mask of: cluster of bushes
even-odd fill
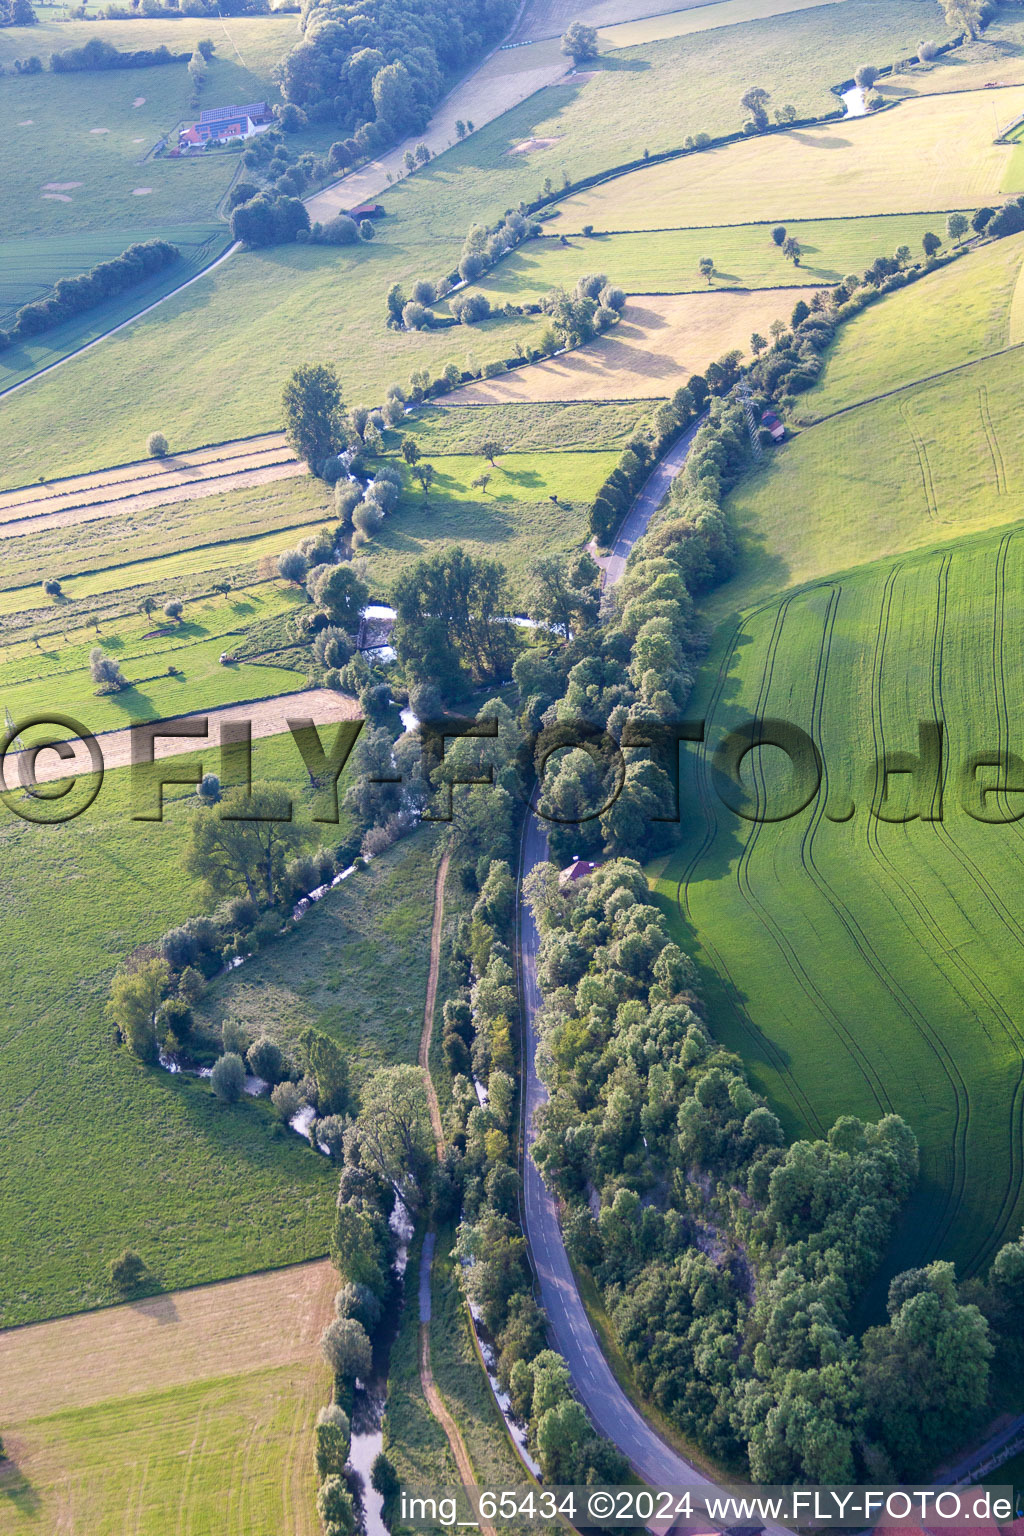
[[[54,52],[49,61],[51,71],[57,73],[143,68],[181,62],[187,63],[191,57],[191,51],[174,54],[163,44],[156,48],[123,52],[105,40],[94,37],[80,47]]]
[[[593,1272],[643,1392],[711,1454],[763,1483],[891,1480],[921,1473],[951,1427],[981,1409],[987,1395],[989,1344],[978,1308],[960,1298],[944,1264],[898,1276],[890,1289],[890,1321],[856,1342],[850,1314],[881,1259],[897,1213],[917,1178],[917,1147],[910,1129],[894,1114],[873,1125],[843,1116],[825,1139],[786,1146],[780,1122],[748,1085],[740,1060],[716,1044],[703,1021],[692,964],[670,939],[639,864],[620,859],[566,889],[547,865],[533,874],[528,892],[541,935],[539,974],[545,995],[541,1060],[551,1097],[542,1111],[535,1154],[549,1184],[567,1204],[566,1235],[572,1257]]]
[[[231,213],[230,223],[232,238],[251,247],[263,247],[296,241],[311,228],[308,213],[302,201],[295,196],[268,192],[259,192],[247,201],[238,203]]]
[[[338,246],[357,244],[360,240],[369,241],[375,237],[375,228],[371,220],[367,218],[357,221],[347,214],[339,214],[324,224],[318,221],[311,227],[308,238],[311,243],[319,243]]]
[[[29,0],[0,0],[0,27],[33,25],[37,23],[38,18]]]
[[[301,109],[312,122],[339,122],[347,136],[342,145],[354,160],[372,155],[404,136],[422,129],[451,79],[507,32],[515,13],[514,0],[364,0],[357,16],[340,0],[305,0],[302,13],[303,37],[284,62],[282,88],[286,101]]]
[[[16,313],[13,325],[9,331],[0,331],[0,349],[53,328],[73,317],[98,306],[134,285],[165,269],[179,259],[180,253],[177,247],[162,239],[132,245],[118,257],[100,263],[84,274],[58,280],[51,297],[25,304]]]

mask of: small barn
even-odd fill
[[[378,203],[366,202],[350,210],[349,216],[356,220],[368,219],[372,220],[384,217],[386,212],[383,206]]]

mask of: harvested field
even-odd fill
[[[46,484],[23,487],[0,493],[0,538],[184,501],[308,473],[305,466],[296,459],[281,432],[264,436],[115,467]]]
[[[204,1536],[276,1536],[286,1528],[292,1536],[316,1536],[320,1526],[315,1513],[312,1422],[331,1391],[329,1374],[316,1344],[329,1317],[337,1276],[326,1261],[317,1262],[196,1290],[173,1292],[103,1311],[0,1335],[0,1358],[5,1390],[5,1441],[9,1459],[0,1473],[4,1536],[110,1536],[130,1529],[156,1536],[202,1531]]]
[[[0,1333],[0,1374],[3,1378],[5,1424],[144,1392],[162,1391],[216,1374],[229,1375],[253,1368],[255,1339],[259,1341],[259,1367],[284,1365],[311,1357],[330,1314],[338,1276],[325,1259],[269,1273],[144,1299],[132,1303]]]
[[[448,404],[474,404],[513,401],[661,398],[670,395],[686,379],[732,348],[747,349],[753,331],[766,334],[772,319],[787,319],[799,299],[809,300],[815,288],[739,293],[691,294],[648,297],[626,304],[622,319],[612,332],[573,352],[465,387],[448,397]]]
[[[208,742],[210,750],[216,750],[224,724],[237,720],[249,721],[252,739],[281,735],[288,731],[288,719],[311,718],[319,727],[361,717],[358,702],[352,697],[328,689],[311,688],[259,700],[213,708],[176,717],[178,721],[202,715],[208,722],[206,739],[157,736],[154,755],[157,760],[199,750]],[[92,771],[89,756],[80,742],[73,742],[76,758],[72,764],[55,756],[39,755],[34,776],[39,783],[52,782]],[[125,728],[98,734],[105,771],[131,765],[132,731]],[[13,786],[17,778],[19,753],[10,753],[5,759],[5,773]],[[53,735],[52,726],[42,735]],[[27,731],[26,735],[31,746],[32,733]],[[291,675],[283,672],[282,679]]]
[[[922,97],[876,115],[746,140],[629,173],[562,202],[560,224],[575,232],[588,223],[605,230],[655,229],[676,225],[710,225],[792,218],[834,217],[974,207],[998,198],[1009,169],[1012,147],[993,144],[994,133],[1014,114],[1024,110],[1024,86],[1008,90]]]

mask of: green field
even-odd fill
[[[585,85],[539,92],[383,195],[389,215],[372,247],[335,251],[314,247],[286,247],[236,257],[133,328],[0,404],[5,484],[33,478],[40,418],[60,419],[66,427],[49,472],[102,466],[130,456],[156,423],[181,443],[222,439],[279,425],[279,392],[288,372],[300,361],[330,359],[337,363],[348,400],[371,402],[415,368],[507,356],[516,340],[527,344],[537,328],[527,319],[431,333],[396,333],[383,329],[384,296],[390,284],[448,272],[457,259],[463,233],[474,220],[492,221],[520,198],[537,197],[545,177],[585,176],[642,153],[678,144],[688,133],[732,131],[741,125],[739,99],[753,78],[803,112],[826,112],[835,104],[827,85],[849,73],[852,58],[905,53],[927,29],[941,34],[941,15],[933,0],[847,0],[834,5],[617,51]],[[507,151],[534,136],[555,138],[553,149],[511,157]],[[244,355],[247,389],[225,392],[219,385]],[[183,356],[189,359],[189,389],[181,389],[176,366]],[[668,223],[694,221],[692,201]],[[177,164],[162,169],[191,172],[203,166]],[[816,206],[806,213],[819,217],[830,209]],[[733,222],[753,216],[744,208]]]
[[[472,453],[486,437],[500,442],[509,450],[517,453],[547,449],[607,450],[623,446],[637,425],[650,409],[646,403],[592,402],[588,403],[514,403],[469,408],[427,404],[406,417],[402,430],[414,437],[426,456]]]
[[[589,504],[617,461],[617,453],[583,453],[502,454],[493,468],[479,456],[448,455],[435,464],[436,478],[427,499],[406,472],[406,488],[398,507],[361,552],[369,559],[368,580],[375,594],[388,594],[397,575],[414,560],[446,544],[458,543],[473,553],[499,559],[509,570],[515,598],[526,601],[530,570],[543,556],[566,556],[587,539]],[[483,473],[491,475],[485,492],[473,487],[471,482]]]
[[[89,249],[79,255],[74,237],[0,243],[0,272],[3,276],[0,323],[9,323],[17,306],[45,295],[60,277],[86,272],[94,263],[118,255],[136,240],[161,238],[177,245],[181,258],[160,273],[134,286],[123,294],[38,336],[0,351],[0,391],[14,385],[118,325],[196,275],[218,257],[231,242],[227,225],[206,223],[135,233],[128,229],[104,239],[105,251],[100,250],[100,241],[88,242]]]
[[[849,272],[860,273],[880,254],[890,254],[904,242],[919,254],[922,235],[937,224],[934,215],[911,214],[848,219],[826,219],[786,223],[787,233],[798,240],[803,254],[796,268],[771,238],[771,224],[656,230],[637,233],[596,233],[592,236],[568,235],[565,247],[551,234],[530,241],[507,255],[477,286],[495,302],[538,300],[555,284],[571,288],[582,274],[599,271],[630,294],[704,292],[711,288],[769,288],[837,282]],[[701,259],[710,254],[717,265],[710,286],[697,268]]]
[[[1011,306],[1024,264],[1024,233],[989,244],[867,309],[844,327],[828,361],[823,381],[799,399],[796,419],[811,422],[868,399],[998,352],[1016,340],[1011,328]]]
[[[296,1137],[272,1138],[270,1106],[252,1102],[222,1107],[201,1081],[144,1070],[115,1044],[103,1010],[111,972],[126,953],[202,907],[180,864],[187,790],[169,789],[164,823],[130,821],[127,773],[112,771],[90,811],[60,828],[32,827],[6,812],[2,829],[4,922],[0,960],[13,984],[0,1029],[5,1068],[0,1086],[0,1113],[7,1128],[0,1184],[2,1326],[72,1311],[109,1300],[108,1260],[128,1244],[143,1252],[157,1281],[168,1289],[280,1265],[324,1252],[337,1176]],[[276,1030],[289,1020],[269,999],[352,1042],[358,1073],[382,1061],[414,1059],[422,1015],[431,897],[431,834],[426,829],[387,852],[315,907],[294,935],[249,961],[253,974],[280,984],[264,988],[251,1022]],[[254,776],[278,778],[291,789],[301,819],[306,777],[291,739],[254,741]],[[247,967],[213,989],[210,1008],[222,1007],[230,980],[233,1012],[246,1018],[241,1001],[250,973]],[[388,990],[382,991],[381,934],[405,957]],[[51,1157],[56,1127],[75,1157]],[[330,827],[315,829],[318,839],[340,835]]]
[[[3,539],[3,567],[0,573],[0,614],[39,606],[48,615],[55,607],[38,588],[45,575],[58,577],[70,599],[106,592],[124,592],[129,606],[128,589],[140,583],[156,583],[192,573],[241,569],[297,540],[334,513],[324,484],[303,475],[254,487],[105,517],[66,526],[57,525]]]
[[[299,1536],[317,1536],[312,1424],[329,1390],[325,1368],[294,1365],[219,1377],[163,1392],[139,1394],[17,1425],[9,1443],[18,1447],[17,1463],[0,1473],[0,1518],[6,1536],[49,1536],[74,1510],[74,1528],[95,1536],[121,1536],[130,1517],[150,1536],[169,1536],[188,1528],[212,1536],[230,1536],[242,1529],[250,1536],[277,1536],[285,1528]]]
[[[68,714],[97,733],[149,720],[170,718],[193,710],[264,698],[306,687],[307,675],[281,667],[242,662],[221,666],[219,656],[232,645],[229,633],[187,640],[178,646],[171,637],[163,639],[164,650],[147,650],[135,660],[115,646],[105,645],[102,631],[95,642],[120,660],[129,685],[115,693],[97,697],[87,662],[15,684],[0,678],[0,702],[17,721],[48,710]],[[166,675],[169,666],[177,668],[175,675]],[[242,608],[256,607],[243,601]]]
[[[753,609],[719,642],[694,714],[708,717],[707,744],[692,761],[689,842],[657,883],[682,934],[691,928],[710,974],[716,1034],[742,1053],[754,1077],[779,1108],[791,1133],[820,1133],[841,1112],[873,1117],[892,1108],[908,1118],[922,1146],[922,1181],[892,1253],[893,1270],[946,1256],[971,1273],[1021,1227],[1022,1205],[1024,1053],[1022,929],[1015,900],[1024,852],[1020,825],[983,825],[964,810],[963,766],[972,752],[1016,747],[1012,709],[1024,681],[1016,634],[1024,616],[1024,544],[1019,526],[826,581]],[[749,716],[782,718],[812,735],[825,761],[820,792],[803,813],[774,823],[743,821],[722,806],[709,762],[723,732]],[[880,794],[874,766],[883,754],[918,750],[918,721],[943,720],[946,751],[942,821],[882,822],[867,810]],[[777,773],[781,754],[766,752],[760,767],[748,763],[747,786],[770,811],[778,810],[791,781]],[[932,788],[913,793],[903,777],[889,785],[889,816],[933,806]],[[987,806],[1005,816],[1011,798],[988,795]]]
[[[253,958],[241,971],[223,976],[211,989],[196,1015],[199,1023],[219,1024],[228,1017],[241,1021],[253,1038],[265,1033],[292,1048],[304,1028],[314,1026],[330,1034],[344,1049],[356,1082],[384,1063],[415,1062],[422,1021],[429,951],[436,832],[427,826],[372,861],[367,870],[347,880],[306,915],[296,933],[285,942]]]
[[[1021,438],[1015,427],[1019,399],[1020,353],[1011,352],[973,364],[949,376],[908,388],[889,398],[864,405],[804,431],[771,455],[761,470],[742,481],[730,497],[729,509],[741,539],[741,558],[737,576],[718,591],[707,607],[718,616],[799,583],[864,562],[1013,521],[1022,512],[1015,492],[1024,471]]]

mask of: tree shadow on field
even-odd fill
[[[813,148],[837,149],[851,146],[852,141],[832,134],[812,135],[805,132],[793,131],[787,136],[797,142]]]
[[[613,58],[605,53],[589,67],[596,67],[602,72],[626,72],[635,73],[650,70],[652,66],[650,61],[638,58],[628,59]]]
[[[6,1508],[24,1517],[37,1518],[41,1508],[41,1501],[38,1493],[17,1463],[17,1444],[11,1444],[8,1438],[6,1459],[0,1459],[0,1514]],[[0,1527],[5,1524],[0,1519]]]
[[[158,1293],[132,1300],[128,1303],[133,1311],[162,1326],[179,1322],[180,1318],[173,1296],[167,1292],[161,1291]],[[153,1286],[161,1283],[152,1275],[150,1279]]]

